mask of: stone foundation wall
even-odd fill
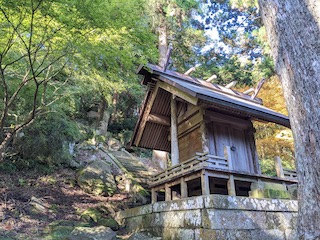
[[[189,240],[198,239],[239,239],[243,240],[248,239],[268,240],[275,239],[297,239],[296,234],[297,213],[298,205],[297,201],[293,200],[263,199],[217,195],[211,195],[209,196],[201,196],[167,202],[159,202],[119,212],[116,215],[116,219],[131,232],[145,230],[164,239],[185,239]]]

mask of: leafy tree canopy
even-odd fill
[[[143,0],[121,1],[95,1],[53,0],[49,1],[39,0],[29,0],[27,1],[0,1],[0,30],[2,37],[0,41],[0,70],[1,78],[0,107],[2,114],[0,121],[1,154],[16,133],[29,124],[39,115],[52,111],[62,111],[71,115],[77,112],[81,103],[75,96],[85,95],[91,92],[91,99],[98,95],[110,102],[114,91],[123,91],[129,88],[133,89],[133,94],[139,94],[137,88],[131,87],[137,84],[137,77],[134,73],[137,64],[155,61],[157,54],[155,47],[155,35],[151,32],[144,9],[146,2]]]

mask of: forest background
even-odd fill
[[[217,1],[175,0],[171,1],[119,0],[76,1],[72,0],[1,1],[0,44],[0,75],[1,79],[0,98],[0,137],[1,171],[40,168],[47,171],[68,165],[71,160],[70,148],[73,144],[87,141],[94,142],[103,142],[111,135],[121,141],[124,145],[129,142],[139,111],[139,107],[143,98],[144,90],[135,71],[140,64],[157,63],[159,55],[158,42],[165,25],[167,41],[173,45],[171,68],[182,73],[196,66],[196,70],[191,76],[207,79],[214,74],[214,83],[225,85],[233,81],[238,81],[234,88],[242,91],[254,86],[263,78],[268,79],[258,97],[262,98],[266,106],[279,112],[287,114],[282,94],[281,85],[275,73],[265,30],[262,24],[257,3],[253,1]],[[263,172],[275,176],[273,158],[280,155],[285,168],[294,168],[293,140],[290,131],[273,124],[255,123],[257,146]],[[151,157],[151,152],[137,149],[136,154]]]

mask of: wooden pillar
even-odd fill
[[[228,184],[227,182],[228,191],[228,195],[232,196],[236,196],[236,194],[234,178],[233,174],[230,174],[229,177]],[[224,154],[226,158],[228,161],[228,166],[229,170],[233,170],[233,164],[231,154],[231,147],[229,146],[225,146],[224,150]]]
[[[251,126],[248,131],[247,131],[245,136],[247,141],[248,141],[251,153],[253,166],[254,173],[261,175],[261,170],[259,161],[257,152],[255,140],[254,135],[255,130],[251,122]]]
[[[181,198],[186,198],[188,197],[188,193],[187,184],[185,180],[183,179],[185,178],[181,178],[180,189],[181,187]]]
[[[274,159],[275,163],[276,173],[277,173],[277,177],[282,178],[284,178],[284,174],[282,165],[281,160],[282,159],[278,156],[277,155]]]
[[[174,100],[175,96],[173,95],[172,94],[171,103],[171,156],[172,166],[178,165],[179,163],[179,156],[178,137],[177,116],[177,107],[175,99]]]
[[[152,188],[151,191],[151,203],[156,203],[157,201],[157,190],[156,192],[154,188]]]
[[[165,184],[165,201],[171,201],[172,200],[171,195],[171,189],[168,184]]]
[[[235,186],[234,177],[232,174],[229,176],[228,184],[227,182],[228,191],[228,195],[232,196],[236,196]]]
[[[202,191],[202,195],[208,195],[210,194],[209,179],[208,175],[206,174],[205,170],[202,170],[201,179],[201,185]]]

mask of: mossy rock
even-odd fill
[[[59,221],[55,221],[49,224],[44,231],[44,232],[46,235],[47,236],[43,239],[50,240],[55,240],[68,239],[69,234],[72,232],[75,227],[88,227],[89,225],[88,223],[75,221],[67,220],[57,220]]]
[[[265,189],[265,191],[264,192],[266,197],[276,199],[290,199],[290,195],[287,191],[272,189]]]
[[[98,225],[104,226],[106,227],[110,227],[112,230],[117,231],[119,229],[119,225],[117,221],[116,222],[113,218],[109,217],[111,218],[102,218],[98,221]]]
[[[102,218],[102,213],[96,208],[89,208],[85,210],[81,215],[81,219],[87,222],[91,222],[92,221],[96,223]]]
[[[68,239],[69,234],[73,231],[74,227],[75,226],[57,226],[53,228],[44,239],[47,240],[59,240]]]
[[[91,163],[86,167],[80,171],[79,171],[77,179],[78,185],[85,191],[92,194],[97,195],[101,195],[110,196],[114,194],[117,189],[114,177],[111,173],[111,164],[102,160],[97,160]]]
[[[101,226],[97,226],[99,227],[76,227],[69,235],[67,239],[70,240],[112,240],[116,239],[116,233],[111,229],[107,227]]]

